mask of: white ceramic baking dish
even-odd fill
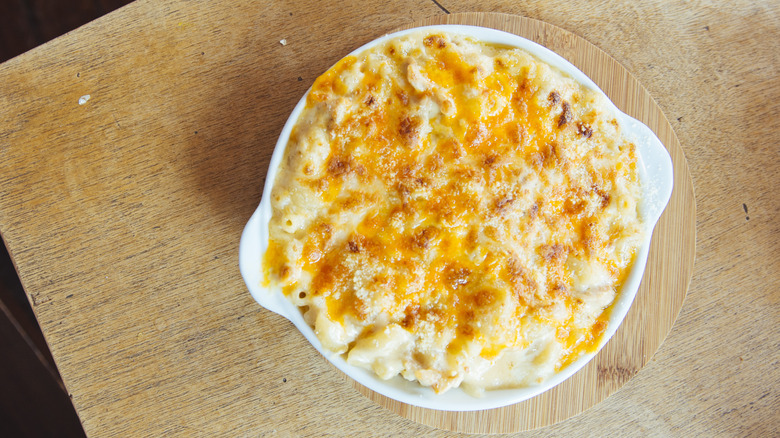
[[[574,374],[598,353],[585,354],[541,384],[523,388],[487,391],[483,397],[476,398],[457,388],[441,394],[397,376],[389,380],[381,380],[371,371],[349,365],[343,356],[324,349],[311,327],[305,323],[299,309],[288,301],[278,289],[263,287],[261,262],[268,245],[268,224],[271,217],[270,196],[278,168],[292,129],[305,105],[308,91],[294,109],[282,130],[271,159],[265,182],[261,203],[246,225],[241,238],[239,253],[240,271],[252,296],[261,306],[290,320],[310,343],[329,361],[348,376],[370,389],[393,399],[415,406],[448,411],[471,411],[502,407],[528,399],[554,387]],[[669,154],[654,133],[645,125],[618,110],[610,101],[611,106],[619,121],[627,138],[635,142],[639,155],[639,173],[643,188],[643,199],[640,205],[640,212],[647,227],[646,239],[638,251],[634,264],[616,299],[599,350],[609,340],[623,320],[636,295],[645,268],[649,250],[652,230],[669,200],[673,184],[672,164]],[[392,38],[423,30],[439,30],[467,35],[486,42],[502,44],[523,49],[562,71],[581,83],[603,94],[594,82],[565,59],[544,47],[516,35],[488,28],[454,25],[441,25],[406,30],[381,37],[353,51],[350,55],[354,55]]]

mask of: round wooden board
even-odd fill
[[[621,110],[643,122],[653,130],[669,151],[674,166],[674,189],[668,206],[655,228],[646,270],[635,301],[621,326],[613,337],[590,363],[571,378],[549,391],[524,402],[498,409],[469,412],[445,412],[416,407],[392,400],[372,391],[353,381],[353,385],[363,394],[380,405],[408,419],[437,428],[473,433],[507,433],[533,429],[553,424],[581,413],[603,400],[631,379],[653,356],[669,332],[680,310],[691,278],[695,255],[695,204],[692,180],[681,146],[667,119],[644,87],[619,63],[597,47],[574,34],[544,22],[519,16],[491,13],[465,13],[434,17],[403,27],[407,28],[438,24],[460,24],[481,26],[510,32],[543,45],[564,57],[595,81]]]

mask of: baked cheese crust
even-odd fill
[[[350,364],[371,369],[383,380],[399,375],[440,392],[460,385],[474,395],[488,389],[519,387],[540,383],[587,351],[595,349],[605,328],[608,310],[642,240],[643,229],[638,209],[640,194],[635,146],[621,136],[620,128],[603,97],[522,50],[484,43],[456,33],[412,33],[343,59],[316,80],[287,145],[271,194],[272,214],[264,266],[267,279],[299,307],[326,348],[345,355]]]

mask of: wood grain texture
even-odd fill
[[[334,2],[315,8],[303,1],[188,2],[181,0],[140,0],[0,66],[0,229],[88,436],[449,436],[454,435],[401,417],[363,397],[285,321],[253,303],[237,272],[237,250],[240,231],[260,199],[262,182],[274,143],[289,112],[317,75],[350,50],[384,33],[445,12],[431,1]],[[646,87],[676,131],[696,188],[696,262],[690,287],[676,324],[649,363],[610,397],[583,413],[524,436],[771,436],[780,426],[780,378],[778,374],[780,337],[780,201],[775,193],[780,170],[780,85],[777,80],[780,15],[776,2],[617,1],[595,5],[584,1],[440,1],[452,13],[475,11],[511,13],[539,19],[577,34],[614,57]]]
[[[675,188],[668,206],[654,231],[650,254],[643,280],[634,303],[622,325],[610,341],[589,364],[564,383],[541,395],[527,401],[499,409],[471,412],[444,412],[408,406],[387,398],[353,382],[359,391],[381,405],[404,417],[435,427],[473,433],[505,433],[533,429],[556,423],[583,412],[598,403],[625,384],[648,362],[670,330],[682,305],[692,273],[695,253],[695,205],[692,181],[683,152],[671,126],[651,96],[627,70],[605,53],[580,37],[562,29],[540,21],[512,15],[491,13],[462,13],[430,18],[404,27],[411,27],[438,24],[462,24],[482,26],[510,32],[539,43],[560,54],[592,78],[620,109],[651,127],[673,157]]]

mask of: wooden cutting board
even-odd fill
[[[691,278],[695,255],[695,204],[692,180],[681,146],[669,122],[648,92],[624,67],[606,53],[577,35],[541,21],[518,16],[493,13],[465,13],[439,16],[409,24],[401,29],[434,24],[459,24],[483,26],[513,33],[545,46],[567,59],[591,78],[621,110],[648,125],[656,134],[670,153],[674,169],[674,189],[668,206],[654,230],[649,258],[643,280],[633,305],[616,334],[590,363],[571,378],[546,393],[521,403],[498,409],[470,412],[445,412],[416,407],[392,400],[374,392],[353,381],[353,385],[363,394],[380,405],[408,419],[439,428],[472,433],[506,433],[534,429],[555,423],[579,414],[603,400],[624,385],[646,365],[668,334],[680,310]]]

